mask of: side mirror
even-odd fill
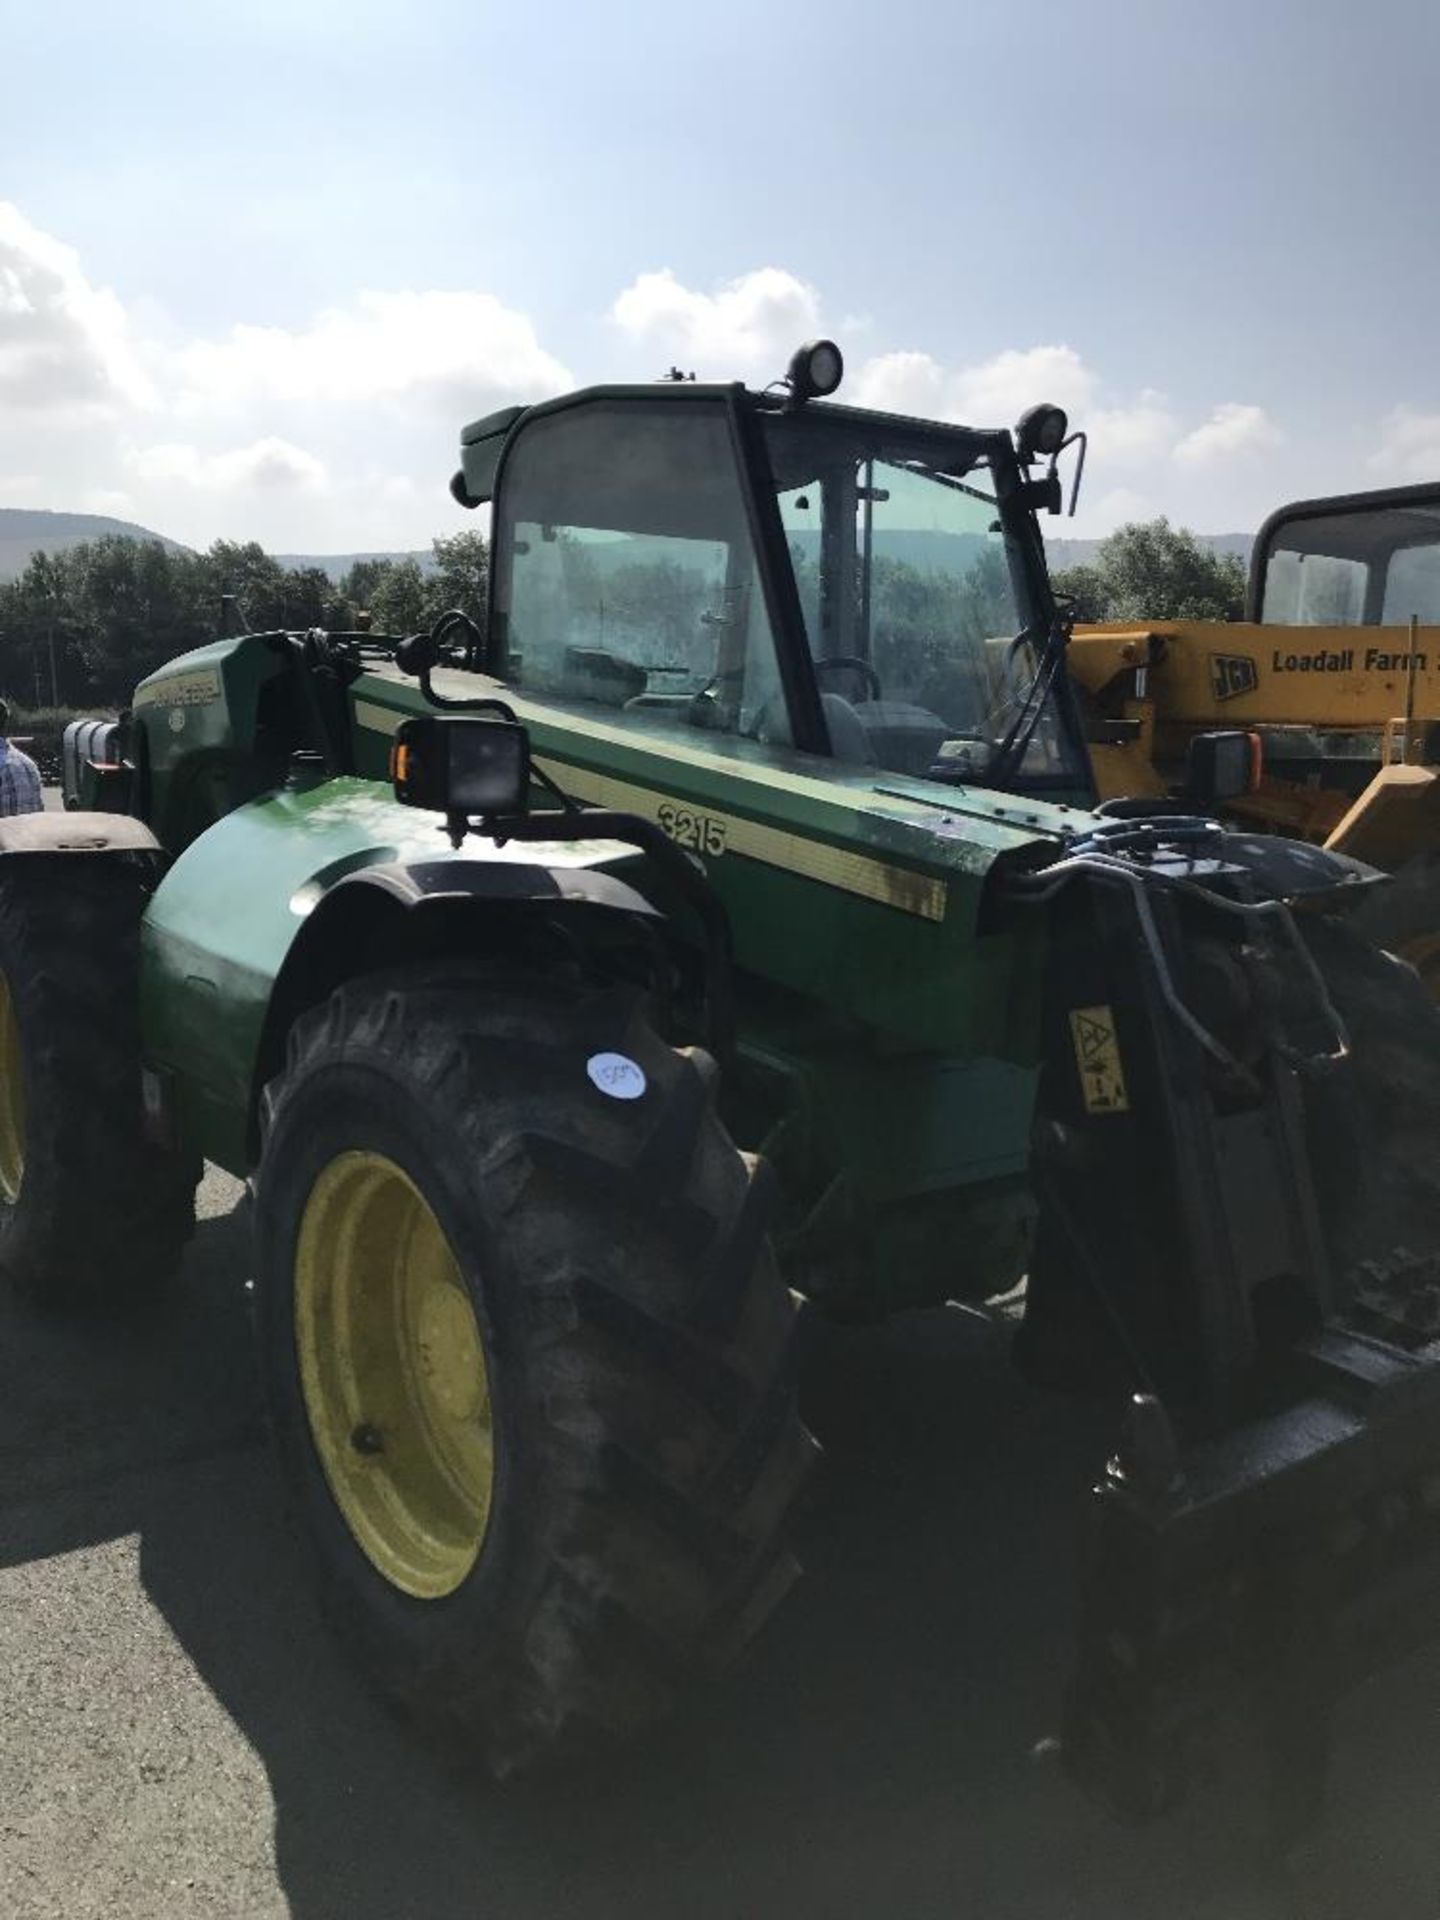
[[[396,798],[406,805],[443,813],[452,824],[473,818],[512,817],[525,813],[531,781],[531,753],[527,728],[514,721],[466,716],[423,716],[405,720],[397,730],[391,752],[391,776]]]
[[[1256,791],[1263,773],[1263,746],[1261,736],[1253,732],[1228,731],[1199,734],[1192,739],[1188,749],[1182,799],[1207,807],[1217,805]]]

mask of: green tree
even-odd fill
[[[251,630],[264,631],[286,627],[291,577],[257,542],[222,541],[215,541],[204,558],[215,602],[215,613],[217,620],[220,596],[227,593],[236,596],[243,624]]]
[[[138,682],[167,660],[211,639],[220,630],[223,595],[234,595],[239,620],[253,631],[351,626],[357,610],[371,610],[377,630],[404,633],[427,627],[442,610],[458,604],[478,620],[484,611],[489,554],[484,535],[469,532],[435,542],[435,569],[426,573],[413,559],[358,561],[338,587],[320,568],[285,569],[256,542],[218,541],[202,555],[112,535],[78,545],[58,554],[36,553],[18,578],[0,585],[0,690],[21,705],[122,706]]]
[[[127,699],[136,682],[164,660],[207,639],[214,630],[213,605],[203,562],[191,554],[172,552],[161,545],[108,536],[55,555],[35,554],[19,578],[0,590],[0,682],[8,694],[28,702],[118,705]]]
[[[284,624],[292,628],[340,626],[341,597],[336,585],[322,568],[311,567],[289,571],[285,600],[287,616]]]
[[[479,624],[485,617],[489,570],[489,544],[483,533],[469,530],[447,537],[438,537],[432,543],[434,568],[427,582],[428,598],[436,614],[454,608],[459,608]]]
[[[84,686],[69,689],[70,697],[97,698],[110,705],[127,701],[135,683],[166,659],[206,640],[214,628],[204,565],[192,555],[172,553],[157,543],[139,543],[120,537],[108,537],[81,545],[62,558],[74,562],[68,598],[76,629],[74,653],[84,670]]]
[[[1078,563],[1070,567],[1055,570],[1052,575],[1052,587],[1058,599],[1069,604],[1075,619],[1082,623],[1102,622],[1109,617],[1106,585],[1099,568],[1087,563]]]
[[[340,582],[340,597],[353,611],[373,611],[373,603],[380,585],[393,563],[380,558],[364,558],[354,562]]]
[[[1233,620],[1243,617],[1246,581],[1245,568],[1237,556],[1215,553],[1186,528],[1173,528],[1165,517],[1150,522],[1126,524],[1102,542],[1089,564],[1057,571],[1053,579],[1057,591],[1074,599],[1077,615],[1083,620]]]
[[[376,632],[402,635],[418,631],[430,624],[430,603],[425,576],[413,557],[385,563],[385,571],[376,579],[369,605]]]
[[[76,570],[70,555],[35,554],[21,575],[0,590],[0,674],[6,693],[23,701],[46,702],[71,698],[73,685],[82,677],[75,658],[81,626],[75,595]]]

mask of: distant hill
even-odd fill
[[[113,536],[158,543],[173,552],[188,551],[183,544],[136,523],[104,515],[0,507],[0,582],[18,577],[35,553],[59,553],[83,542]],[[387,550],[325,555],[303,554],[275,554],[277,562],[291,570],[318,568],[336,583],[359,560],[414,560],[425,574],[434,571],[434,554],[428,550]]]
[[[112,535],[142,542],[156,542],[172,551],[186,551],[181,544],[138,524],[103,515],[9,508],[0,508],[0,582],[18,576],[36,552],[59,553],[83,542]]]

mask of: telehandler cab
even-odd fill
[[[1039,406],[1011,430],[974,430],[836,404],[839,353],[820,342],[769,391],[688,382],[594,388],[468,426],[454,495],[492,510],[492,580],[485,624],[451,614],[428,635],[256,632],[198,647],[142,682],[127,720],[69,740],[68,814],[0,822],[0,1264],[43,1305],[160,1285],[184,1242],[201,1155],[253,1181],[261,1362],[281,1460],[337,1626],[388,1696],[505,1769],[655,1717],[695,1671],[743,1645],[793,1577],[782,1525],[814,1451],[795,1410],[794,1295],[850,1319],[1028,1289],[1015,1355],[1037,1380],[1114,1401],[1118,1440],[1092,1502],[1063,1751],[1075,1776],[1122,1813],[1146,1817],[1177,1801],[1217,1733],[1225,1679],[1252,1704],[1285,1821],[1313,1812],[1323,1771],[1325,1699],[1381,1646],[1374,1610],[1428,1631],[1440,1534],[1440,1018],[1410,973],[1346,924],[1373,876],[1347,859],[1168,812],[1098,815],[1036,513],[1057,504],[1065,415]]]

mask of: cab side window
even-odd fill
[[[724,407],[713,401],[664,400],[651,403],[593,401],[538,418],[524,428],[508,456],[494,538],[493,630],[499,655],[494,669],[519,691],[593,709],[638,730],[706,729],[782,743],[790,739],[775,650]]]

